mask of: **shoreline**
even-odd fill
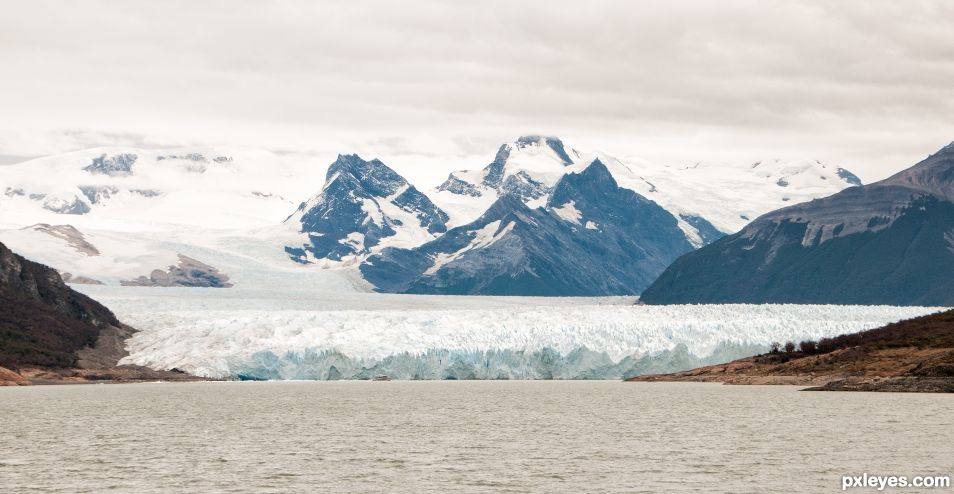
[[[838,351],[831,355],[822,355],[803,357],[781,364],[762,361],[765,355],[749,357],[726,363],[712,365],[675,373],[634,376],[623,380],[627,382],[698,382],[719,383],[725,385],[791,385],[805,387],[804,391],[906,392],[931,393],[954,393],[954,377],[945,375],[915,375],[909,371],[921,362],[950,355],[950,349],[930,350],[911,348],[876,351],[868,355],[874,363],[889,361],[898,366],[893,369],[879,368],[870,361],[860,365],[831,365],[832,359],[852,350]]]
[[[60,368],[26,367],[16,370],[0,367],[0,387],[7,386],[68,385],[97,384],[111,384],[157,382],[200,382],[217,380],[195,376],[179,371],[157,371],[143,367],[135,366],[118,366],[105,368]]]
[[[817,341],[787,342],[783,352],[777,342],[771,352],[741,359],[729,363],[712,365],[675,373],[632,377],[626,381],[707,381],[728,384],[769,384],[786,383],[810,386],[809,390],[818,391],[928,392],[954,393],[954,310],[901,321],[879,328]]]
[[[725,376],[721,379],[714,376],[686,376],[681,373],[673,374],[636,376],[621,380],[542,380],[538,379],[514,380],[468,380],[463,382],[588,382],[617,382],[670,383],[677,382],[735,386],[791,386],[803,391],[879,392],[922,393],[954,393],[954,378],[870,377],[852,377],[834,380],[824,376]],[[36,368],[22,369],[19,373],[0,367],[0,387],[53,386],[67,386],[101,384],[115,385],[153,383],[202,383],[217,382],[230,383],[261,382],[286,383],[377,382],[373,380],[293,380],[251,381],[203,378],[179,372],[116,368],[108,369],[40,369]],[[390,380],[387,382],[446,382],[449,380]]]

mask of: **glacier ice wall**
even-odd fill
[[[126,343],[131,354],[121,362],[161,369],[176,368],[202,376],[220,378],[277,379],[365,379],[380,374],[407,379],[433,379],[616,378],[643,373],[675,371],[759,353],[771,342],[796,341],[858,331],[940,310],[936,308],[870,306],[768,305],[701,305],[655,306],[570,305],[564,306],[473,309],[345,310],[149,311],[121,313],[121,317],[140,331]],[[447,297],[447,304],[454,304],[455,297]]]

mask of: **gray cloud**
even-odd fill
[[[247,144],[328,152],[357,149],[382,156],[423,155],[458,157],[491,156],[498,143],[524,133],[550,133],[614,154],[668,161],[702,160],[729,161],[772,157],[824,159],[852,168],[867,179],[881,178],[954,140],[954,4],[942,0],[811,2],[719,1],[597,1],[585,3],[542,1],[394,1],[156,2],[118,0],[73,2],[7,2],[0,20],[0,64],[8,75],[0,79],[0,154],[21,155],[60,151],[76,146],[125,142]]]

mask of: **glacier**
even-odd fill
[[[394,379],[615,379],[638,374],[676,371],[760,353],[772,342],[798,341],[859,331],[903,319],[936,312],[942,308],[918,307],[808,305],[685,305],[653,306],[631,305],[622,299],[561,299],[540,302],[533,298],[473,300],[481,297],[436,297],[390,296],[381,308],[356,308],[362,303],[305,310],[270,309],[182,310],[169,303],[160,308],[139,302],[125,305],[120,298],[109,302],[123,320],[142,330],[126,341],[129,354],[121,363],[141,365],[157,369],[177,369],[209,378],[268,380],[305,379],[369,379],[382,374]]]

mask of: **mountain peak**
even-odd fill
[[[337,158],[329,167],[326,174],[326,180],[329,180],[336,173],[352,173],[358,168],[362,166],[365,162],[356,154],[338,154]]]
[[[416,244],[429,240],[439,233],[446,231],[447,214],[435,205],[398,173],[377,159],[367,161],[354,154],[339,156],[328,169],[326,182],[321,192],[299,207],[297,212],[285,220],[301,223],[300,233],[308,235],[304,244],[287,246],[285,250],[294,261],[306,263],[311,259],[341,261],[352,255],[365,255],[384,241]]]
[[[598,158],[595,158],[581,173],[581,175],[589,177],[594,177],[603,179],[607,179],[613,182],[613,186],[617,185],[610,171],[602,161]]]
[[[327,177],[330,177],[336,173],[349,173],[355,175],[361,174],[361,171],[376,166],[384,166],[383,163],[376,159],[371,161],[364,160],[357,154],[339,154],[334,162],[328,167]]]
[[[527,147],[544,145],[550,148],[560,159],[564,165],[570,165],[573,163],[566,151],[563,143],[559,138],[552,136],[528,135],[519,137],[516,141],[516,145],[519,150]]]
[[[563,197],[567,195],[569,189],[584,189],[592,193],[599,193],[605,191],[611,191],[618,188],[618,184],[610,171],[602,161],[597,158],[592,161],[585,169],[577,173],[571,173],[563,176],[560,181],[556,184],[550,199],[550,204],[556,204],[564,202]]]
[[[951,143],[912,167],[902,171],[884,180],[879,184],[900,185],[921,190],[949,200],[954,200],[954,143]]]
[[[504,193],[498,197],[496,201],[488,208],[482,216],[481,220],[486,221],[492,221],[503,217],[514,212],[528,211],[530,209],[519,195],[511,193]]]
[[[521,135],[515,142],[519,145],[529,145],[545,143],[548,140],[560,141],[557,137],[553,136],[531,135]]]
[[[383,197],[391,195],[403,187],[407,185],[407,181],[399,174],[378,159],[368,161],[355,154],[345,155],[339,154],[336,160],[328,169],[326,176],[326,187],[333,181],[336,175],[347,175],[354,178],[360,185],[374,196]]]
[[[342,162],[357,161],[361,162],[365,161],[356,153],[348,154],[343,154],[339,153],[336,159],[335,163]]]

